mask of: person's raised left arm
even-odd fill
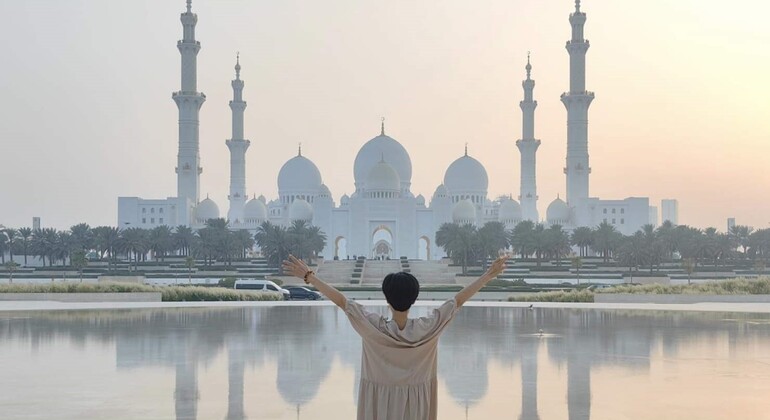
[[[285,272],[291,275],[302,279],[314,287],[338,306],[344,310],[346,305],[347,300],[345,296],[334,287],[326,283],[315,275],[304,262],[290,254],[288,259],[283,261],[282,267]]]

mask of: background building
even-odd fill
[[[662,222],[670,221],[672,224],[677,225],[679,224],[679,216],[678,218],[679,211],[678,204],[678,200],[674,199],[662,199],[661,202],[661,216]]]

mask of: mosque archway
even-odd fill
[[[394,250],[394,240],[392,232],[388,226],[380,225],[373,231],[371,244],[372,246],[371,257],[375,259],[388,259],[393,258]]]
[[[335,240],[334,245],[335,243],[334,252],[334,258],[340,260],[347,259],[349,255],[347,249],[347,239],[342,236],[338,236]]]
[[[426,236],[421,236],[418,240],[418,259],[427,261],[431,259],[430,248],[430,239]]]

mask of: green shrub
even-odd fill
[[[220,279],[217,286],[225,288],[232,289],[233,289],[235,285],[236,278],[234,277],[225,277],[227,278]]]
[[[57,283],[33,284],[12,284],[0,285],[0,293],[119,293],[142,292],[161,292],[162,301],[262,301],[283,300],[283,295],[273,292],[255,292],[239,291],[217,287],[185,286],[154,286],[126,283],[92,283],[61,282]]]
[[[250,292],[221,288],[208,288],[196,286],[189,286],[185,287],[161,287],[162,301],[260,301],[267,301],[284,300],[281,294],[273,292]]]
[[[518,296],[511,296],[508,300],[512,302],[587,302],[591,303],[594,302],[594,295],[592,292],[585,290],[579,291],[563,291],[541,292]]]
[[[718,295],[743,295],[770,294],[770,277],[763,277],[756,280],[739,279],[715,281],[703,283],[676,285],[649,284],[643,285],[619,285],[604,289],[597,290],[598,293],[657,294],[695,294]]]

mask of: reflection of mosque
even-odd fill
[[[0,342],[9,339],[28,341],[32,347],[50,345],[60,336],[82,344],[91,341],[115,343],[117,369],[130,369],[149,366],[173,367],[175,371],[175,410],[177,420],[198,418],[198,403],[201,397],[198,386],[198,366],[207,365],[224,350],[228,358],[228,402],[226,420],[260,418],[259,413],[245,413],[243,400],[257,397],[244,394],[244,372],[248,366],[259,367],[270,361],[277,367],[276,387],[282,399],[296,409],[297,419],[302,417],[302,406],[315,398],[336,357],[344,365],[354,369],[353,402],[357,400],[357,384],[360,373],[360,340],[340,311],[329,307],[263,307],[253,308],[115,311],[109,312],[73,312],[34,316],[11,324],[0,330]],[[591,412],[591,369],[598,366],[613,365],[635,370],[649,370],[651,350],[660,343],[665,355],[675,356],[679,346],[697,338],[727,334],[731,347],[745,331],[715,321],[721,314],[668,313],[657,317],[650,313],[592,310],[529,310],[517,308],[474,307],[461,310],[442,338],[439,354],[439,379],[455,402],[465,408],[467,416],[472,416],[474,405],[484,398],[489,388],[488,363],[493,360],[512,367],[519,362],[521,371],[522,404],[518,419],[538,419],[538,353],[542,346],[547,346],[549,362],[567,367],[567,399],[569,419],[589,419]],[[538,337],[537,330],[545,327],[550,338]],[[428,310],[424,307],[416,307],[413,315],[418,316]]]

